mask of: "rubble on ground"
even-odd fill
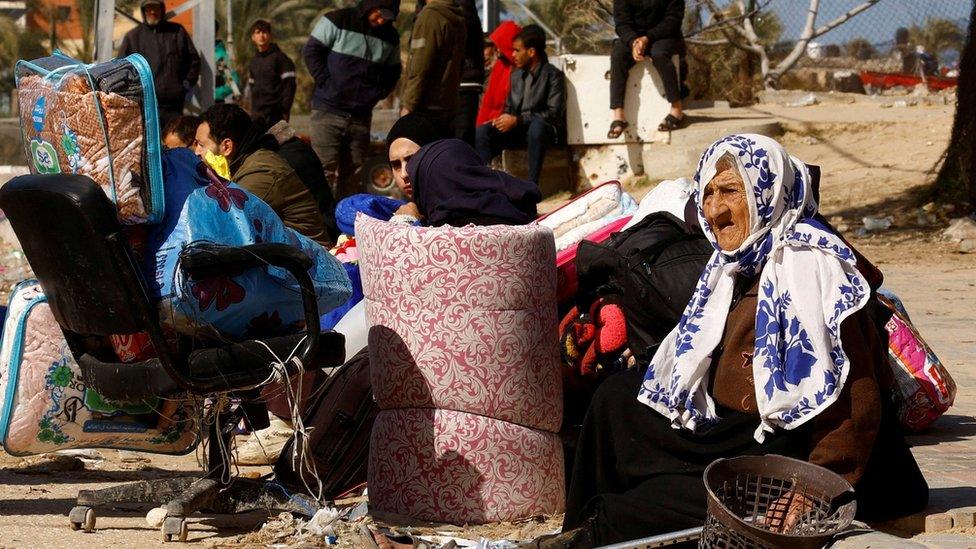
[[[971,217],[961,217],[953,220],[950,224],[948,228],[943,231],[943,237],[958,244],[959,251],[965,253],[971,253],[976,252],[976,221]]]
[[[561,529],[563,515],[532,517],[521,521],[468,526],[427,523],[393,515],[370,514],[366,496],[337,501],[335,507],[327,506],[320,509],[312,519],[306,520],[285,512],[270,518],[259,530],[215,543],[212,547],[234,548],[260,546],[283,548],[334,547],[338,549],[368,547],[369,540],[364,539],[370,528],[399,541],[408,541],[416,547],[440,548],[445,547],[468,547],[482,549],[512,549],[545,535],[556,533]]]

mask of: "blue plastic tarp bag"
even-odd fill
[[[351,297],[344,303],[320,317],[320,328],[323,330],[332,330],[345,315],[351,309],[363,299],[363,292],[359,263],[344,263],[343,266],[351,282],[352,292]]]
[[[353,235],[356,216],[360,212],[377,219],[388,221],[400,207],[407,203],[404,201],[384,196],[362,193],[352,195],[343,199],[337,204],[335,214],[337,226],[344,234]]]
[[[162,222],[151,227],[147,236],[144,268],[154,297],[159,300],[161,322],[181,333],[232,339],[272,336],[293,333],[304,329],[304,315],[300,289],[297,282],[286,270],[271,266],[248,270],[236,276],[215,277],[197,281],[188,279],[179,268],[179,255],[189,245],[200,243],[240,246],[258,243],[284,243],[303,251],[314,261],[309,273],[314,285],[320,315],[347,301],[351,294],[350,281],[341,263],[319,244],[285,226],[270,206],[238,185],[218,179],[189,149],[173,149],[163,154],[166,208]]]

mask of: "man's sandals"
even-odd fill
[[[658,131],[663,132],[670,132],[679,129],[684,126],[685,120],[685,116],[678,118],[671,114],[668,114],[658,127]]]
[[[623,133],[629,126],[628,122],[624,120],[612,120],[607,136],[608,139],[615,139],[620,137]]]

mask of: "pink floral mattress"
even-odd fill
[[[466,524],[516,520],[537,515],[548,515],[564,512],[565,484],[562,446],[558,435],[476,415],[446,410],[418,409],[383,410],[376,419],[371,437],[368,486],[371,510],[393,513],[430,521]]]
[[[369,334],[372,385],[381,409],[414,408],[436,408],[472,413],[551,432],[558,431],[562,418],[562,389],[558,357],[555,288],[555,251],[551,230],[537,226],[507,227],[420,228],[388,223],[360,216],[356,225]]]

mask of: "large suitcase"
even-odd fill
[[[369,357],[366,348],[362,350],[333,372],[320,393],[312,402],[302,418],[307,434],[302,445],[301,433],[296,433],[286,444],[273,469],[278,482],[291,489],[304,492],[323,500],[331,500],[366,481],[370,434],[379,409],[373,398],[370,382]]]
[[[152,74],[147,62],[138,54],[100,64],[86,64],[56,52],[50,56],[30,61],[20,60],[15,69],[23,143],[28,165],[34,174],[68,173],[90,176],[116,204],[120,222],[127,224],[153,223],[160,220],[164,209],[160,133]]]
[[[37,281],[27,280],[16,286],[11,296],[0,345],[0,439],[5,450],[12,455],[28,455],[75,448],[112,448],[172,454],[188,453],[199,441],[194,401],[189,400],[180,403],[172,414],[161,415],[160,411],[167,407],[159,399],[138,403],[117,403],[107,401],[94,391],[86,387],[79,367]]]

